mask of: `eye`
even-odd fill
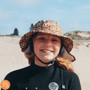
[[[39,40],[44,41],[46,39],[43,37],[38,38]]]
[[[52,39],[53,42],[58,42],[58,40],[56,39]]]

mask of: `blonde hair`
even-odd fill
[[[59,55],[56,59],[56,61],[57,65],[63,68],[64,69],[74,72],[73,66],[72,65],[70,61],[65,58],[63,58],[63,57]],[[34,54],[33,53],[29,55],[27,54],[25,54],[25,56],[28,60],[29,65],[33,65],[32,64],[34,60]]]
[[[63,57],[59,55],[56,60],[57,65],[62,67],[64,69],[74,72],[74,71],[73,67],[71,63],[68,59],[64,58]]]

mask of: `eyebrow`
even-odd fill
[[[60,37],[58,36],[47,33],[38,33],[38,35],[51,35],[56,37]]]
[[[53,35],[48,33],[38,33],[38,35],[48,35],[55,36],[57,35]]]

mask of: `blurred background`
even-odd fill
[[[1,35],[5,35],[13,33],[13,32],[16,27],[19,31],[19,35],[22,35],[29,31],[31,24],[35,24],[37,21],[42,20],[52,20],[56,21],[62,26],[63,32],[64,33],[68,32],[69,31],[73,31],[77,30],[84,31],[90,31],[90,0],[52,0],[20,0],[0,0],[0,33]]]

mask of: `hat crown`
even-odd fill
[[[47,21],[42,20],[38,22],[34,25],[34,26],[31,31],[33,32],[33,31],[37,32],[35,31],[41,32],[43,32],[46,33],[44,32],[48,33],[60,36],[61,35],[62,37],[63,34],[62,33],[61,26],[56,22],[51,20],[47,20]]]

